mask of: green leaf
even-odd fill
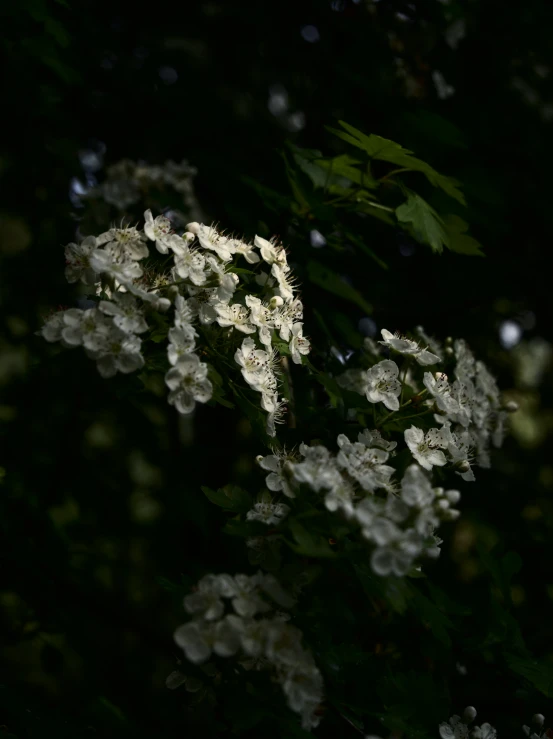
[[[407,202],[399,206],[396,210],[397,219],[402,223],[408,223],[412,225],[413,231],[417,239],[430,245],[433,251],[439,253],[443,252],[443,245],[448,245],[448,237],[442,220],[436,212],[425,200],[415,193],[409,192]]]
[[[267,208],[279,214],[290,209],[291,203],[291,199],[288,195],[284,195],[274,190],[259,183],[252,178],[244,175],[240,179],[245,184],[253,189],[259,196]]]
[[[533,684],[535,688],[549,698],[553,698],[553,662],[547,662],[544,660],[533,660],[507,653],[505,656],[508,666],[512,670]]]
[[[332,558],[337,555],[330,547],[327,540],[321,535],[313,534],[306,529],[297,519],[291,518],[288,522],[288,526],[298,545],[290,545],[297,553],[308,557],[319,558]]]
[[[345,154],[329,159],[319,159],[314,162],[320,170],[323,170],[323,175],[326,181],[330,175],[339,176],[347,179],[363,188],[374,189],[378,188],[379,184],[368,171],[358,168],[361,164],[366,170],[366,165],[362,165],[360,161]]]
[[[253,504],[252,499],[248,492],[237,486],[231,485],[228,485],[215,491],[206,486],[201,487],[202,491],[211,502],[227,510],[238,512],[245,512],[251,509]]]
[[[329,397],[331,404],[335,408],[342,403],[342,392],[336,380],[325,373],[321,373],[316,376],[316,378],[324,387]]]
[[[467,255],[480,256],[484,257],[481,244],[475,239],[466,233],[469,227],[467,223],[459,216],[450,214],[444,217],[443,222],[448,238],[447,247],[454,252]]]
[[[346,232],[345,235],[351,242],[363,251],[375,261],[382,269],[386,270],[388,269],[388,265],[376,255],[374,251],[363,241],[363,239],[350,232]],[[376,213],[372,211],[371,215],[376,215]],[[389,222],[393,223],[393,222],[390,216]],[[377,211],[381,213],[384,211]],[[384,212],[386,216],[388,214]],[[373,211],[377,209],[373,209]]]
[[[466,204],[463,193],[458,189],[458,181],[439,173],[427,163],[413,156],[411,152],[395,142],[373,134],[368,136],[343,121],[339,121],[340,125],[349,133],[330,128],[328,130],[343,140],[364,151],[373,159],[385,161],[398,165],[400,168],[413,171],[418,171],[425,175],[432,185],[441,189],[462,204]]]
[[[329,292],[355,304],[368,314],[372,314],[372,307],[358,291],[344,281],[332,270],[313,260],[310,260],[307,265],[307,271],[310,281]]]

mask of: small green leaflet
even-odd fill
[[[442,253],[444,245],[448,247],[449,243],[448,236],[441,218],[436,212],[425,200],[415,193],[409,192],[407,201],[398,207],[395,212],[399,222],[412,224],[414,234],[417,239],[430,245],[433,251],[438,253]]]
[[[237,486],[232,485],[228,485],[215,491],[206,486],[202,486],[201,490],[211,502],[227,510],[237,512],[245,512],[251,509],[253,504],[251,496],[244,490]]]
[[[319,558],[332,558],[336,556],[323,536],[311,533],[297,519],[291,518],[288,523],[289,528],[298,545],[290,545],[293,550],[297,553],[308,557]]]
[[[413,156],[411,151],[392,141],[373,134],[368,136],[343,121],[338,122],[348,133],[327,127],[330,132],[356,147],[364,151],[373,159],[390,162],[397,165],[403,169],[422,172],[432,185],[441,189],[465,206],[466,202],[463,194],[458,188],[458,181],[439,173],[427,163]]]
[[[469,227],[463,219],[456,215],[448,215],[443,218],[443,223],[447,233],[448,241],[447,245],[450,250],[457,253],[474,256],[485,256],[482,250],[481,244],[475,239],[466,233]]]
[[[505,656],[509,668],[533,684],[535,688],[548,697],[553,699],[553,663],[542,660],[529,659],[512,654],[508,653]]]
[[[358,291],[341,279],[335,272],[316,261],[310,260],[307,265],[307,270],[310,281],[318,285],[329,292],[338,296],[355,304],[368,314],[372,314],[372,307]]]

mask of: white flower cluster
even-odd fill
[[[491,724],[487,723],[469,728],[469,726],[475,719],[477,712],[474,707],[470,706],[465,709],[462,717],[455,715],[451,717],[448,722],[444,722],[439,725],[439,732],[441,739],[496,739],[497,735],[497,731]],[[545,739],[548,735],[547,731],[541,731],[544,725],[545,719],[542,714],[535,714],[532,719],[535,730],[525,725],[521,728],[528,739]]]
[[[481,467],[490,467],[489,450],[490,441],[496,446],[501,446],[507,413],[502,404],[497,384],[483,362],[476,360],[463,340],[449,341],[445,349],[435,340],[427,336],[421,326],[416,331],[431,348],[432,352],[410,339],[392,334],[383,328],[381,344],[401,355],[406,363],[403,374],[403,385],[409,385],[415,396],[424,397],[423,410],[433,410],[438,427],[424,431],[415,424],[405,431],[405,440],[416,461],[426,469],[451,463],[464,480],[473,481],[475,477],[470,464],[474,461]],[[382,403],[392,412],[399,411],[402,383],[399,379],[400,369],[394,361],[386,359],[376,363],[367,370],[349,369],[336,379],[340,386],[364,395],[370,403]],[[455,379],[451,384],[446,373],[425,371],[419,379],[413,370],[419,365],[423,367],[440,362],[453,363],[452,369]],[[376,343],[370,340],[366,348],[368,355],[378,359]]]
[[[121,211],[140,202],[144,196],[144,192],[154,187],[159,188],[170,187],[182,194],[187,213],[194,218],[201,218],[200,208],[194,192],[193,179],[198,170],[185,160],[179,163],[167,159],[164,165],[149,165],[142,162],[138,163],[128,159],[124,159],[106,168],[106,179],[100,184],[89,190],[86,195],[87,199],[100,197]]]
[[[289,615],[278,609],[293,607],[294,600],[272,575],[259,572],[254,576],[221,574],[205,576],[198,584],[195,592],[185,597],[183,606],[193,619],[178,628],[174,636],[176,643],[183,649],[188,660],[196,664],[205,663],[213,654],[223,657],[239,656],[244,669],[272,669],[281,685],[291,709],[301,715],[303,729],[309,729],[318,725],[319,719],[315,713],[323,698],[323,680],[311,654],[302,645],[302,633],[298,628],[288,623]],[[232,611],[227,613],[226,602],[230,602]]]
[[[358,435],[358,442],[351,442],[343,433],[336,438],[339,450],[335,456],[325,447],[300,445],[299,455],[282,453],[256,458],[261,467],[270,472],[265,481],[270,491],[279,491],[290,498],[296,497],[300,484],[306,485],[314,491],[323,494],[325,507],[332,512],[340,511],[348,521],[360,526],[362,535],[374,547],[371,557],[371,566],[376,574],[404,576],[421,556],[438,557],[440,540],[433,533],[441,521],[454,520],[460,513],[452,507],[461,499],[459,491],[433,487],[426,473],[416,464],[409,465],[399,485],[392,479],[395,469],[386,463],[393,454],[397,444],[384,439],[378,431],[365,430]],[[250,511],[248,518],[254,518],[254,512]],[[275,518],[270,523],[278,523],[280,519]]]
[[[267,414],[267,432],[274,437],[276,424],[282,420],[286,399],[279,397],[277,373],[279,354],[271,345],[276,335],[287,343],[293,361],[299,365],[311,348],[302,331],[303,304],[294,294],[293,282],[284,247],[256,236],[253,244],[224,235],[214,227],[193,222],[182,236],[173,231],[169,220],[164,216],[155,217],[147,209],[143,231],[133,227],[113,228],[97,237],[88,235],[80,244],[69,244],[65,249],[67,280],[94,286],[97,296],[110,298],[87,310],[71,309],[54,314],[46,322],[41,334],[49,341],[60,341],[67,346],[83,345],[89,356],[97,360],[100,373],[106,378],[120,372],[131,372],[144,365],[139,335],[148,330],[147,311],[167,311],[174,302],[174,321],[168,332],[168,359],[171,367],[164,378],[169,389],[169,401],[182,414],[191,413],[197,402],[205,403],[212,397],[213,388],[208,376],[208,365],[201,362],[195,351],[197,337],[196,322],[203,326],[215,324],[224,329],[229,341],[234,330],[247,335],[234,352],[234,358],[249,386],[261,395],[260,406]],[[233,260],[241,256],[251,265],[263,262],[271,267],[271,275],[262,272],[253,279],[253,271],[242,270],[246,275],[241,285],[242,299],[234,299],[240,282]],[[173,261],[169,276],[150,264],[144,268],[139,262],[150,257],[147,241],[153,241],[158,252]]]

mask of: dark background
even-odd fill
[[[497,2],[306,2],[252,3],[192,2],[182,6],[160,2],[144,10],[116,3],[26,1],[2,8],[3,132],[0,157],[1,369],[2,500],[0,504],[3,665],[0,674],[0,719],[15,736],[145,735],[172,736],[202,730],[201,718],[191,718],[179,693],[166,690],[165,679],[179,656],[170,636],[183,617],[177,584],[187,587],[207,571],[242,571],[247,566],[241,542],[223,540],[218,514],[198,493],[200,485],[218,486],[237,478],[261,484],[250,459],[261,450],[245,420],[223,409],[201,408],[193,424],[181,423],[158,397],[132,400],[123,377],[106,383],[80,352],[57,352],[34,335],[51,309],[76,303],[75,291],[63,280],[63,246],[74,238],[83,211],[70,202],[71,178],[85,179],[81,151],[97,153],[108,166],[125,157],[154,164],[185,158],[197,168],[196,195],[207,218],[243,234],[279,234],[290,243],[298,274],[313,251],[307,238],[311,227],[325,233],[325,222],[291,223],[290,210],[268,207],[250,181],[290,196],[282,155],[286,142],[331,154],[343,151],[324,127],[342,119],[364,131],[395,140],[463,184],[469,206],[464,214],[487,257],[433,254],[398,231],[375,224],[372,248],[389,270],[351,249],[339,264],[321,248],[316,257],[345,275],[373,306],[374,327],[407,330],[420,323],[435,336],[464,336],[520,404],[512,437],[464,498],[462,521],[450,530],[433,578],[468,604],[467,623],[477,622],[489,587],[477,546],[520,553],[524,566],[515,578],[512,609],[530,650],[539,658],[552,660],[553,570],[551,555],[553,470],[548,446],[552,424],[550,363],[541,382],[529,385],[520,379],[521,350],[538,337],[550,342],[552,306],[550,247],[553,229],[551,199],[553,101],[551,43],[553,9],[548,2],[530,0],[513,9]],[[451,676],[455,711],[472,702],[493,723],[511,700],[504,725],[516,727],[549,701],[502,672],[500,639],[488,655],[473,652],[466,676]],[[311,308],[319,299],[346,315],[353,332],[365,314],[303,282],[306,333],[324,342]],[[522,344],[511,351],[499,342],[503,322],[514,321],[521,329]],[[438,70],[455,92],[442,100],[432,77]],[[275,102],[286,94],[286,108],[275,115]],[[323,732],[351,730],[328,723]]]

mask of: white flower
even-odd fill
[[[232,605],[236,613],[240,616],[246,618],[251,618],[257,614],[263,612],[270,610],[270,606],[261,598],[258,588],[260,583],[258,575],[250,576],[242,574],[238,574],[233,577],[226,576],[225,581],[225,587],[224,596],[232,599]]]
[[[185,329],[187,331],[191,329],[194,331],[194,335],[197,335],[191,325],[194,318],[194,311],[192,305],[182,295],[177,295],[175,299],[175,311],[174,322],[176,327]]]
[[[335,460],[332,456],[327,448],[323,446],[317,446],[309,447],[302,443],[299,448],[300,453],[304,458],[300,463],[287,463],[292,473],[294,478],[297,482],[307,484],[317,492],[323,489],[329,490],[340,484],[341,480],[341,475],[336,466]]]
[[[256,329],[249,321],[249,311],[243,306],[237,303],[232,305],[219,304],[214,307],[217,314],[217,321],[221,327],[230,327],[235,328],[240,331],[247,334],[254,333]]]
[[[174,271],[177,276],[182,279],[189,279],[194,285],[198,286],[204,284],[206,280],[206,275],[204,270],[205,266],[205,260],[204,256],[196,251],[191,249],[185,244],[181,253],[175,256],[175,264]]]
[[[205,575],[198,583],[196,591],[185,596],[184,601],[185,610],[190,614],[196,616],[200,616],[208,621],[220,619],[224,612],[224,604],[221,599],[222,591],[219,577],[215,575]]]
[[[436,429],[431,429],[425,434],[423,430],[413,425],[409,429],[405,430],[404,435],[405,440],[411,452],[420,465],[426,469],[431,471],[432,466],[441,466],[445,465],[447,460],[441,449],[447,448],[447,441],[445,437],[445,433]]]
[[[441,361],[438,356],[421,348],[417,342],[408,339],[397,334],[395,335],[385,329],[381,329],[381,334],[383,338],[379,343],[391,348],[399,353],[411,356],[421,365],[429,365]]]
[[[449,722],[444,722],[439,725],[439,732],[441,739],[468,739],[469,735],[469,730],[467,725],[461,721],[461,718],[457,715],[450,717]]]
[[[238,239],[231,239],[231,242],[234,247],[234,252],[239,255],[243,256],[249,264],[254,264],[260,261],[259,255],[252,250],[255,248],[253,244],[249,244]]]
[[[104,250],[97,249],[91,252],[90,259],[90,264],[93,270],[99,273],[105,273],[122,284],[129,283],[141,277],[143,272],[140,266],[134,261],[117,261],[111,253]]]
[[[273,240],[269,241],[257,235],[256,234],[254,241],[255,246],[260,249],[262,259],[268,264],[271,265],[276,264],[282,267],[287,267],[287,261],[286,252],[283,246],[277,243]]]
[[[113,323],[119,328],[127,333],[142,333],[148,329],[148,324],[146,323],[142,309],[138,307],[136,299],[130,295],[115,292],[114,296],[115,302],[100,301],[99,308],[106,315],[113,316]]]
[[[246,518],[250,521],[258,521],[268,525],[276,525],[280,523],[282,519],[286,517],[290,509],[289,506],[282,503],[273,503],[262,500],[262,501],[255,503],[253,508],[247,512]]]
[[[140,351],[141,341],[137,335],[127,333],[114,326],[109,333],[102,337],[101,347],[90,350],[92,355],[96,360],[99,373],[102,377],[107,378],[114,376],[118,371],[127,374],[139,369],[144,366],[144,359]]]
[[[398,577],[403,577],[409,570],[412,565],[413,559],[409,554],[396,548],[383,546],[377,548],[372,552],[370,563],[373,570],[378,576],[385,576],[394,575]]]
[[[276,434],[276,429],[274,425],[284,423],[287,407],[288,399],[284,398],[278,399],[278,397],[273,400],[273,410],[269,411],[266,422],[266,431],[269,436],[274,437]]]
[[[291,498],[295,497],[295,493],[290,484],[288,478],[284,475],[283,470],[284,463],[288,459],[287,455],[281,455],[273,454],[264,457],[260,455],[256,460],[260,467],[269,472],[265,479],[266,485],[269,490],[275,492],[283,492],[284,495]]]
[[[294,282],[290,275],[289,267],[283,267],[276,263],[273,263],[271,270],[271,274],[276,278],[278,285],[278,292],[281,298],[285,300],[292,300],[294,295]]]
[[[254,340],[249,337],[244,339],[241,345],[235,352],[234,357],[237,364],[241,367],[241,371],[244,378],[250,385],[255,384],[258,380],[260,373],[266,373],[269,365],[270,356],[266,351],[257,349]]]
[[[195,621],[188,622],[177,629],[174,635],[175,642],[183,649],[188,660],[196,664],[200,664],[206,662],[213,652],[219,656],[226,657],[234,655],[240,648],[240,641],[242,622],[239,617],[229,614],[222,620],[216,623],[207,623]]]
[[[125,228],[113,228],[101,234],[97,238],[97,246],[105,245],[105,252],[111,255],[116,261],[135,260],[139,260],[147,257],[149,253],[144,234],[134,227],[127,227]]]
[[[391,442],[384,439],[383,438],[378,430],[373,430],[365,429],[358,434],[358,441],[368,447],[377,447],[389,452],[393,451],[397,446],[397,442]]]
[[[433,375],[429,372],[424,372],[423,383],[428,391],[435,399],[438,408],[448,414],[459,410],[459,404],[452,395],[452,390],[448,381],[447,374],[438,372]]]
[[[97,239],[93,236],[87,236],[80,244],[70,243],[65,248],[65,258],[66,262],[65,277],[69,283],[74,283],[80,280],[83,284],[90,285],[96,281],[96,273],[90,264],[90,255],[97,247]]]
[[[170,300],[166,298],[158,296],[156,292],[148,291],[131,282],[127,282],[124,286],[125,290],[129,292],[152,306],[156,311],[164,312],[168,310],[171,304]]]
[[[300,355],[307,355],[310,351],[311,348],[308,340],[303,337],[303,323],[295,323],[292,327],[292,337],[290,341],[289,346],[293,362],[300,365],[302,362]]]
[[[432,504],[435,498],[435,493],[428,478],[419,465],[415,464],[411,464],[405,471],[404,475],[401,482],[401,499],[411,507],[423,508]]]
[[[340,510],[348,517],[352,517],[354,512],[353,503],[354,491],[350,483],[346,480],[342,478],[325,496],[324,501],[325,506],[329,511],[334,512]]]
[[[62,337],[62,331],[66,325],[64,318],[66,311],[62,310],[55,313],[48,317],[41,329],[41,334],[45,340],[51,343],[60,341]]]
[[[165,377],[165,381],[171,391],[168,397],[168,402],[176,407],[181,414],[188,414],[192,412],[197,401],[205,404],[212,396],[212,384],[207,378],[208,366],[200,362],[199,358],[194,354],[180,356],[175,366],[168,371]]]
[[[395,362],[388,360],[383,360],[367,370],[366,377],[367,384],[366,395],[367,399],[372,403],[383,402],[388,409],[396,412],[399,408],[399,396],[401,392],[401,384],[398,379],[399,370]]]
[[[302,715],[302,728],[307,730],[318,725],[320,718],[314,715],[315,710],[323,699],[323,682],[321,674],[315,665],[310,663],[301,663],[286,672],[282,684],[283,691],[287,697],[289,707],[294,711]]]
[[[279,333],[280,338],[285,341],[289,341],[290,336],[294,323],[301,322],[303,315],[303,305],[299,299],[295,299],[277,308],[274,314],[274,324]]]
[[[463,339],[457,339],[454,343],[454,352],[457,363],[455,369],[455,375],[459,380],[464,381],[473,379],[475,374],[475,359],[472,353]]]
[[[206,226],[203,224],[198,225],[196,232],[188,224],[187,229],[196,233],[199,242],[203,248],[213,251],[217,254],[220,259],[226,262],[230,261],[235,250],[235,245],[232,240],[218,232],[214,226]]]
[[[196,333],[192,326],[186,326],[186,328],[182,327],[172,327],[168,333],[168,340],[169,340],[167,352],[169,361],[172,366],[176,365],[181,357],[192,352],[195,346],[195,339]]]
[[[479,727],[477,726],[473,727],[472,734],[473,739],[496,739],[497,735],[496,729],[488,723],[484,723]]]
[[[145,225],[144,223],[144,232],[148,239],[155,242],[156,248],[161,254],[167,254],[169,249],[169,242],[172,230],[171,224],[168,218],[162,215],[157,216],[154,221],[150,208],[144,212]]]
[[[260,342],[270,349],[271,341],[271,332],[275,325],[273,311],[257,297],[250,295],[246,295],[245,300],[247,305],[250,309],[250,321],[254,327],[258,327]]]
[[[206,260],[219,286],[216,289],[216,295],[219,301],[224,303],[228,303],[232,297],[239,281],[238,275],[232,272],[226,272],[224,267],[212,256],[207,256]]]
[[[95,359],[98,352],[102,351],[112,332],[113,328],[113,323],[96,308],[92,308],[84,311],[77,309],[70,309],[63,315],[64,327],[61,333],[62,339],[67,346],[83,345]]]
[[[352,443],[345,435],[341,434],[336,438],[340,450],[336,458],[338,466],[347,471],[349,475],[358,481],[364,490],[372,492],[378,488],[389,486],[391,476],[395,470],[391,467],[384,464],[388,458],[388,453],[382,449],[374,447],[367,447],[362,443],[358,442]]]

